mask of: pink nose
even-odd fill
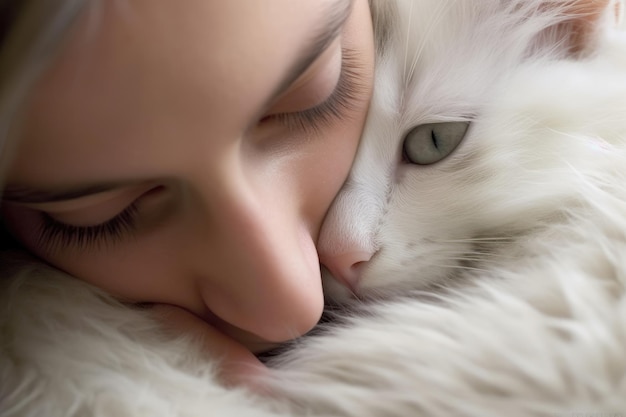
[[[321,263],[327,268],[338,281],[354,292],[357,290],[361,274],[362,266],[371,259],[372,253],[363,251],[361,252],[349,252],[324,256],[322,253],[320,256]]]

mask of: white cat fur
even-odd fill
[[[577,3],[564,1],[471,1],[401,0],[400,26],[378,66],[375,100],[357,159],[347,184],[329,213],[319,244],[321,252],[377,251],[362,273],[361,288],[366,291],[414,288],[463,274],[463,261],[478,267],[510,257],[505,251],[517,251],[517,237],[563,216],[569,205],[589,199],[584,186],[590,176],[610,176],[605,153],[622,151],[626,124],[621,123],[626,102],[618,90],[624,85],[621,73],[623,40],[613,38],[613,25],[598,24],[598,33],[589,39],[590,47],[606,49],[593,61],[554,60],[554,54],[564,55],[554,40],[535,41],[547,23],[554,22],[554,14],[546,12],[520,25],[520,16],[529,15],[540,5]],[[438,164],[421,167],[400,162],[403,136],[414,126],[425,123],[472,119],[472,125],[464,142],[452,156]],[[498,256],[476,256],[476,248],[496,251]],[[535,57],[528,59],[529,45],[535,45]],[[505,237],[514,239],[513,245],[502,244]],[[608,6],[606,19],[614,18]]]
[[[398,0],[400,23],[389,35],[396,44],[379,60],[375,95],[363,143],[349,183],[332,210],[329,224],[342,230],[345,241],[324,231],[326,250],[342,250],[358,244],[382,251],[364,269],[362,293],[369,296],[401,291],[407,297],[365,302],[324,333],[297,341],[292,349],[272,360],[273,373],[265,383],[275,391],[270,398],[218,386],[213,377],[214,361],[203,356],[195,342],[162,335],[148,310],[129,309],[89,286],[43,266],[5,268],[0,295],[0,416],[343,416],[617,416],[626,414],[626,63],[626,37],[613,28],[611,6],[581,56],[555,60],[558,47],[541,57],[523,52],[547,22],[538,17],[520,22],[517,17],[544,1],[454,0]],[[467,140],[445,161],[430,167],[397,166],[402,133],[417,123],[474,118]],[[422,51],[410,85],[403,85],[405,51]],[[518,13],[502,14],[504,4],[519,4]]]

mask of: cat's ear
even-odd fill
[[[555,42],[562,47],[568,55],[576,57],[584,56],[591,52],[597,45],[601,37],[608,28],[618,26],[621,22],[624,11],[624,0],[548,0],[543,4],[549,9],[556,9],[561,18],[557,24],[547,29],[541,36],[540,42]]]

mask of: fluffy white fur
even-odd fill
[[[375,94],[365,136],[349,182],[332,209],[321,243],[335,252],[357,247],[378,251],[363,271],[362,292],[370,301],[345,300],[331,285],[329,291],[349,307],[324,332],[299,341],[271,361],[272,373],[264,383],[274,391],[271,397],[221,387],[212,376],[216,358],[207,358],[193,340],[179,340],[161,332],[147,310],[130,309],[91,287],[42,266],[24,266],[17,261],[5,267],[0,294],[0,416],[331,416],[601,416],[626,414],[626,84],[626,37],[616,28],[614,3],[600,1],[522,0],[398,0],[396,19],[378,63]],[[460,119],[473,121],[466,139],[450,157],[433,166],[417,167],[401,163],[400,150],[405,131],[420,123]]]

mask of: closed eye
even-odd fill
[[[88,226],[77,226],[63,223],[56,220],[46,213],[41,213],[42,222],[39,229],[38,240],[40,246],[45,246],[51,249],[56,249],[62,247],[73,246],[82,249],[88,248],[100,243],[114,243],[118,241],[135,230],[137,221],[138,211],[137,201],[135,201],[113,218],[99,224]]]
[[[53,214],[42,211],[38,212],[40,218],[37,236],[38,240],[38,245],[52,251],[60,248],[71,247],[81,250],[100,248],[105,245],[115,244],[132,235],[138,230],[140,224],[145,225],[145,219],[161,209],[167,196],[166,188],[159,184],[138,195],[133,194],[135,199],[111,217],[91,224],[83,225],[73,224],[66,220],[58,220],[59,213]],[[97,207],[83,209],[92,212]],[[117,204],[114,199],[113,208]],[[125,201],[123,196],[121,201]]]
[[[403,158],[410,163],[420,165],[429,165],[443,160],[455,150],[465,137],[469,127],[470,123],[463,121],[453,122],[431,123],[419,125],[411,129],[405,136],[403,143]]]
[[[303,131],[313,133],[319,133],[320,128],[326,127],[329,123],[342,118],[355,104],[363,91],[364,87],[361,81],[363,76],[361,68],[359,66],[359,59],[355,51],[345,48],[342,49],[341,64],[341,70],[339,78],[332,93],[321,103],[313,107],[295,112],[283,113],[273,115],[265,118],[278,120],[291,131]]]

